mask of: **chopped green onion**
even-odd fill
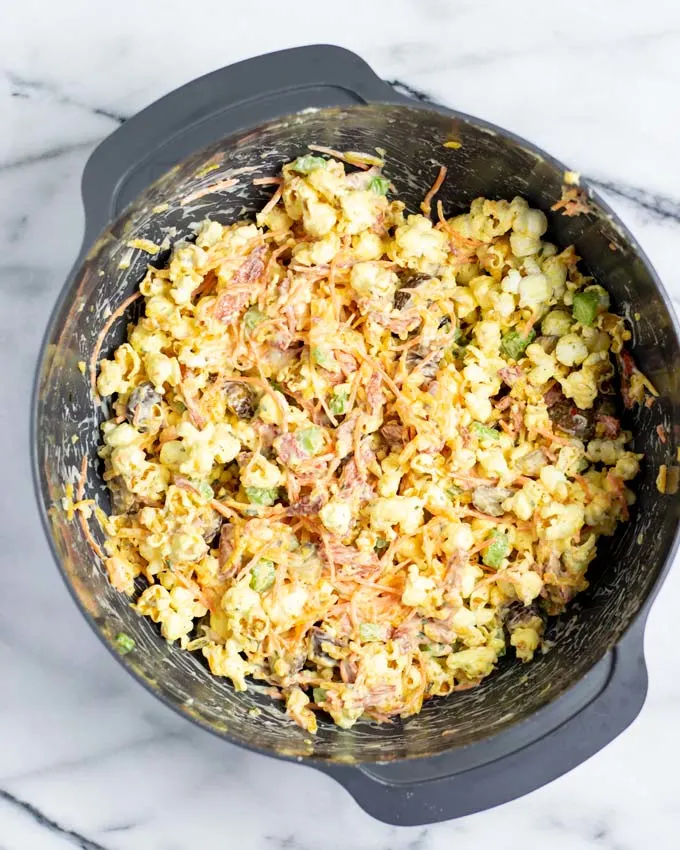
[[[313,694],[313,702],[318,705],[324,702],[327,694],[327,690],[319,687],[314,687],[312,692]]]
[[[291,165],[290,169],[298,173],[306,175],[319,168],[325,168],[327,161],[323,158],[308,154],[297,158]]]
[[[312,455],[318,454],[322,449],[324,445],[324,434],[321,428],[314,426],[301,429],[296,432],[296,439],[300,446],[308,453]]]
[[[503,337],[501,343],[501,351],[507,357],[516,360],[520,359],[527,347],[534,339],[536,335],[532,328],[525,337],[515,330],[508,331]]]
[[[244,321],[245,327],[248,332],[252,332],[256,326],[260,324],[266,317],[266,315],[256,307],[250,307],[244,315]]]
[[[500,439],[500,434],[496,429],[486,426],[479,422],[473,422],[471,427],[478,437],[480,439],[487,439],[496,441]]]
[[[501,532],[496,532],[493,537],[493,541],[484,551],[482,560],[485,565],[492,568],[498,568],[510,552],[510,545],[507,536]]]
[[[132,651],[136,645],[135,640],[125,633],[122,632],[117,634],[114,640],[114,643],[118,651],[121,655],[125,655]]]
[[[274,584],[275,578],[275,566],[272,561],[265,559],[260,559],[251,569],[250,588],[258,593],[262,593],[269,589]]]
[[[456,485],[449,485],[445,491],[448,497],[452,499],[456,498],[459,495],[463,492],[462,488]]]
[[[390,183],[389,179],[379,175],[376,175],[370,180],[368,188],[378,195],[385,195],[389,192]]]
[[[384,630],[378,623],[362,623],[359,628],[359,637],[362,642],[368,642],[381,640],[384,636]]]
[[[324,368],[331,368],[336,363],[332,350],[325,347],[312,347],[311,352],[313,361]]]
[[[248,499],[251,504],[270,506],[276,502],[279,496],[279,488],[274,488],[245,487],[245,492]]]
[[[272,389],[279,392],[284,392],[284,388],[282,384],[273,378],[268,378],[268,382]]]
[[[573,298],[573,315],[575,320],[582,324],[587,326],[592,325],[597,315],[600,304],[600,298],[597,292],[591,291],[577,292]]]
[[[348,390],[335,387],[333,393],[333,395],[329,403],[329,409],[333,415],[343,415],[345,412],[349,396]]]

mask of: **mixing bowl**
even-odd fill
[[[274,756],[304,761],[340,780],[366,809],[390,823],[422,823],[452,817],[496,804],[543,784],[591,755],[621,731],[638,713],[647,690],[642,638],[645,619],[675,549],[679,500],[659,492],[655,482],[660,463],[673,464],[680,417],[678,328],[661,283],[632,235],[601,199],[589,191],[592,213],[571,217],[549,212],[562,193],[565,166],[529,143],[486,122],[443,107],[413,101],[382,82],[358,56],[336,47],[314,45],[255,58],[209,74],[162,98],[126,122],[93,152],[83,174],[85,232],[82,250],[55,306],[41,354],[33,408],[33,453],[38,498],[54,555],[74,598],[94,630],[114,653],[114,636],[122,631],[134,637],[135,649],[118,661],[156,696],[189,719],[226,740]],[[596,562],[588,570],[592,585],[549,627],[554,648],[527,666],[507,656],[494,674],[475,689],[427,702],[420,715],[384,725],[364,721],[345,731],[322,719],[316,737],[297,727],[258,685],[238,694],[227,681],[210,675],[199,653],[190,654],[166,643],[150,620],[139,617],[112,586],[77,522],[68,522],[60,501],[66,483],[75,481],[84,452],[90,459],[86,493],[107,509],[110,502],[96,457],[102,414],[77,363],[88,360],[105,319],[137,287],[149,258],[124,246],[129,239],[191,236],[190,224],[208,216],[225,223],[253,215],[267,200],[272,188],[251,183],[253,177],[276,175],[282,164],[304,152],[309,142],[342,150],[385,149],[388,173],[406,206],[414,212],[442,163],[449,173],[439,196],[448,215],[461,211],[477,196],[509,199],[518,194],[549,215],[549,238],[561,246],[574,243],[586,269],[610,290],[615,310],[629,318],[635,361],[660,392],[655,405],[630,410],[623,424],[636,435],[635,449],[646,454],[630,519],[613,538],[601,539]],[[117,320],[106,338],[101,356],[107,356],[125,339],[126,319]],[[671,436],[664,446],[657,437],[658,424]],[[236,185],[223,189],[217,184],[235,177]]]

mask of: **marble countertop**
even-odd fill
[[[512,5],[501,0],[394,0],[388,5],[348,0],[332,14],[317,4],[292,7],[266,0],[237,4],[207,0],[195,6],[174,0],[119,0],[114,6],[85,0],[26,0],[4,7],[0,43],[0,354],[5,362],[1,424],[7,476],[1,529],[2,591],[0,595],[0,850],[176,850],[206,846],[259,850],[429,850],[550,846],[551,850],[673,850],[680,832],[676,766],[680,761],[680,681],[675,643],[680,568],[672,571],[650,617],[645,640],[650,682],[647,704],[634,724],[604,751],[549,786],[489,812],[425,828],[393,828],[370,819],[334,781],[307,768],[254,755],[218,741],[170,713],[127,676],[94,637],[70,599],[53,564],[34,509],[27,443],[28,398],[40,337],[55,298],[79,246],[82,224],[79,183],[84,161],[97,142],[145,104],[194,77],[247,56],[304,43],[333,42],[357,51],[385,78],[518,132],[572,165],[598,187],[637,236],[679,306],[680,174],[676,144],[680,130],[680,5],[669,0],[590,2],[527,0]]]

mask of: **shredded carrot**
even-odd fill
[[[272,196],[268,202],[261,211],[260,215],[264,217],[274,208],[282,196],[283,188],[282,186],[279,186]]]
[[[430,189],[425,196],[420,206],[424,215],[429,216],[431,211],[431,202],[441,187],[446,177],[447,172],[447,168],[442,165],[439,170],[438,176]]]
[[[90,359],[90,382],[92,395],[96,404],[99,400],[96,383],[96,373],[99,356],[104,340],[110,329],[117,319],[124,314],[128,307],[142,296],[141,292],[137,291],[127,298],[122,303],[109,317],[102,328],[95,342]]]
[[[184,206],[207,195],[223,191],[236,185],[240,182],[234,178],[229,178],[222,181],[212,184],[187,195],[185,198],[180,201],[180,205]]]
[[[279,185],[283,182],[281,177],[265,177],[255,178],[251,181],[253,185]]]
[[[348,156],[348,155],[328,147],[311,144],[307,146],[310,150],[317,152],[322,153],[352,165],[362,170],[367,170],[371,165],[359,161]]]

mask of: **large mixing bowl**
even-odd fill
[[[39,500],[54,554],[71,592],[94,630],[114,652],[112,638],[122,630],[135,638],[135,650],[118,660],[150,691],[195,722],[234,743],[277,756],[307,760],[341,779],[363,804],[385,819],[406,822],[433,820],[459,812],[441,778],[470,767],[470,753],[484,753],[487,765],[526,745],[556,727],[571,729],[552,765],[543,765],[547,754],[530,756],[535,766],[503,793],[481,792],[467,810],[500,801],[544,782],[591,754],[624,727],[639,710],[647,687],[642,647],[644,619],[675,547],[679,500],[659,493],[655,484],[659,464],[673,464],[680,415],[678,330],[662,284],[629,231],[593,192],[593,213],[570,218],[549,211],[561,194],[565,167],[527,142],[475,118],[405,98],[383,83],[357,56],[337,48],[318,46],[271,54],[208,75],[163,98],[124,124],[93,153],[82,177],[86,224],[83,248],[54,309],[42,351],[33,412],[33,450]],[[554,649],[525,666],[506,656],[496,672],[475,689],[427,702],[420,715],[384,726],[362,721],[346,732],[321,719],[316,737],[303,731],[256,685],[243,694],[209,673],[199,653],[191,654],[166,643],[150,620],[139,617],[112,587],[76,522],[68,522],[60,504],[66,482],[74,482],[84,453],[91,459],[86,493],[107,509],[110,502],[96,457],[102,414],[77,363],[88,359],[106,317],[138,286],[148,258],[138,256],[126,269],[127,241],[138,236],[160,242],[169,230],[182,237],[190,236],[189,224],[208,216],[226,223],[254,214],[267,200],[272,188],[252,185],[252,176],[276,175],[283,163],[304,152],[309,142],[347,151],[385,148],[389,174],[400,196],[414,212],[441,163],[449,172],[440,196],[448,215],[463,209],[477,196],[509,199],[518,194],[548,214],[551,239],[560,245],[574,244],[588,271],[611,292],[614,309],[630,319],[635,360],[661,393],[656,405],[632,410],[624,425],[636,435],[636,450],[646,454],[629,523],[599,544],[598,557],[588,572],[592,585],[551,627]],[[569,697],[592,678],[599,669],[596,696],[609,692],[607,723],[584,722],[581,702],[569,708]],[[363,773],[350,765],[428,758],[399,773],[365,767]],[[404,792],[415,777],[429,781],[418,813],[407,814],[414,791]],[[126,320],[118,320],[107,337],[101,356],[108,356],[126,335]],[[189,194],[235,176],[238,184],[183,204]],[[365,800],[369,773],[378,803]],[[656,434],[661,423],[671,439],[663,446]],[[461,143],[457,150],[443,145],[450,139]],[[562,705],[559,722],[549,717]],[[385,792],[393,776],[395,792]]]

